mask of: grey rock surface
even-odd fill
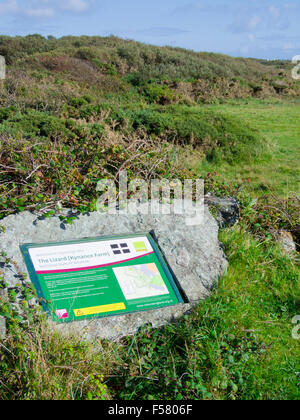
[[[282,248],[287,254],[292,254],[290,253],[296,252],[296,245],[294,241],[293,237],[291,233],[286,231],[279,231],[276,236],[278,241]]]
[[[92,339],[97,337],[117,339],[122,336],[133,334],[143,325],[149,323],[157,327],[180,317],[194,306],[202,299],[208,297],[212,289],[227,267],[227,261],[218,238],[218,225],[206,206],[203,223],[195,226],[187,226],[185,216],[176,214],[145,214],[129,215],[119,210],[117,216],[99,212],[78,216],[72,225],[63,225],[58,216],[42,220],[32,213],[27,212],[9,216],[0,222],[6,230],[0,234],[0,252],[5,252],[7,256],[13,259],[14,263],[4,267],[4,279],[10,288],[15,287],[20,281],[19,273],[27,273],[26,267],[19,249],[20,244],[64,241],[108,235],[145,232],[154,231],[159,244],[190,303],[182,304],[171,307],[126,315],[92,320],[84,320],[71,323],[57,325],[50,321],[50,325],[64,333],[75,333],[87,339]]]
[[[6,300],[7,296],[8,296],[7,289],[5,288],[0,288],[0,299]]]
[[[218,223],[220,228],[230,227],[234,226],[238,222],[240,218],[240,207],[239,202],[235,199],[231,197],[223,198],[217,197],[209,194],[205,196],[205,202],[211,209],[215,211],[216,215],[216,219]]]
[[[6,337],[6,319],[4,317],[0,316],[0,340],[4,340]]]

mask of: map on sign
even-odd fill
[[[26,244],[20,246],[31,278],[44,309],[55,322],[69,322],[87,318],[104,317],[154,309],[177,304],[183,302],[183,298],[178,288],[178,284],[151,234],[150,233],[86,239],[61,243],[39,244]]]
[[[126,299],[129,300],[153,296],[165,295],[169,293],[163,279],[160,274],[156,264],[150,263],[151,264],[138,265],[138,266],[114,268],[114,272]]]

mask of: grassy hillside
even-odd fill
[[[139,174],[145,178],[156,176],[179,177],[196,176],[197,166],[183,168],[178,157],[182,155],[182,146],[191,155],[199,156],[199,161],[236,163],[241,162],[250,164],[257,159],[265,159],[272,151],[272,142],[255,128],[231,115],[203,107],[204,103],[224,102],[230,99],[260,97],[273,101],[290,98],[297,94],[300,84],[289,78],[289,66],[284,61],[281,68],[277,63],[262,63],[256,60],[236,59],[216,54],[198,53],[176,48],[149,46],[116,38],[84,37],[44,38],[38,35],[21,38],[0,37],[0,54],[5,55],[8,65],[8,76],[0,87],[0,136],[2,168],[0,175],[0,217],[18,210],[48,207],[59,200],[66,206],[75,206],[82,210],[94,209],[96,183],[102,177],[114,177],[119,167],[131,169],[133,174]],[[79,193],[81,198],[79,205],[77,200]]]
[[[116,93],[116,88],[125,94],[134,87],[150,101],[158,102],[160,101],[171,102],[183,100],[201,102],[206,101],[211,102],[219,98],[252,96],[265,97],[288,95],[298,95],[300,86],[293,81],[290,75],[292,64],[285,62],[269,62],[258,60],[237,58],[211,53],[198,53],[178,48],[150,46],[131,41],[127,41],[113,37],[108,38],[94,37],[64,37],[60,39],[46,39],[38,35],[21,38],[0,37],[0,54],[6,57],[7,63],[21,76],[24,69],[33,71],[30,75],[26,70],[26,77],[43,79],[43,75],[49,77],[50,73],[57,84],[64,82],[70,87],[76,82],[92,93],[95,89],[99,94],[99,84],[103,93],[107,92]]]
[[[292,318],[300,313],[300,276],[299,253],[287,257],[275,241],[277,230],[289,230],[300,245],[299,154],[299,102],[300,84],[291,79],[289,62],[237,59],[222,55],[193,52],[177,48],[149,46],[116,38],[84,37],[45,38],[36,35],[22,38],[0,37],[0,55],[5,55],[8,65],[7,79],[0,84],[0,219],[9,214],[30,210],[48,217],[61,206],[70,207],[79,212],[95,211],[97,182],[102,178],[114,178],[121,168],[128,171],[129,180],[138,176],[148,180],[155,178],[204,178],[206,190],[221,196],[234,196],[241,202],[241,219],[239,225],[219,232],[229,260],[229,269],[211,297],[179,322],[160,329],[145,328],[134,337],[128,337],[117,343],[103,340],[90,344],[80,342],[76,337],[66,340],[48,330],[45,323],[29,303],[35,291],[22,287],[8,291],[8,298],[0,298],[0,315],[7,317],[8,335],[0,350],[0,399],[238,399],[299,399],[300,343],[292,337]],[[25,321],[20,318],[15,305],[17,292],[22,293]],[[0,272],[0,290],[6,287]]]

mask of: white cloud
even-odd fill
[[[276,6],[274,4],[270,4],[268,0],[252,0],[251,3],[247,2],[247,5],[241,4],[234,18],[233,22],[229,27],[232,32],[237,33],[242,33],[253,32],[257,33],[268,30],[276,30],[285,31],[290,27],[292,18],[292,13],[289,8],[296,6],[292,3],[285,3],[284,5]]]
[[[269,7],[269,11],[272,17],[276,19],[280,18],[280,10],[276,7],[272,5],[272,6]]]
[[[11,13],[16,13],[19,9],[19,8],[18,4],[16,0],[8,0],[3,3],[0,4],[0,15]]]
[[[36,19],[45,18],[52,18],[61,12],[78,13],[84,12],[88,10],[93,2],[93,0],[26,0],[6,0],[0,4],[0,15],[21,15]]]
[[[60,6],[62,9],[74,12],[80,12],[88,10],[90,5],[88,1],[84,0],[66,0],[68,1],[64,1],[62,5]]]
[[[52,8],[30,8],[25,11],[25,14],[30,17],[37,18],[49,18],[54,16],[55,14],[55,10]]]
[[[252,30],[256,29],[261,22],[262,20],[260,16],[256,15],[253,15],[255,16],[250,17],[247,23],[247,26],[248,30]]]
[[[287,42],[289,43],[284,43],[283,45],[283,49],[286,50],[291,50],[296,49],[296,44],[295,44],[291,42]]]

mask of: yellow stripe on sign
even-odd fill
[[[93,307],[79,309],[75,309],[74,312],[75,316],[78,317],[90,315],[95,315],[100,313],[111,312],[120,310],[124,310],[126,309],[125,305],[122,301],[121,303],[112,304],[104,305]]]

